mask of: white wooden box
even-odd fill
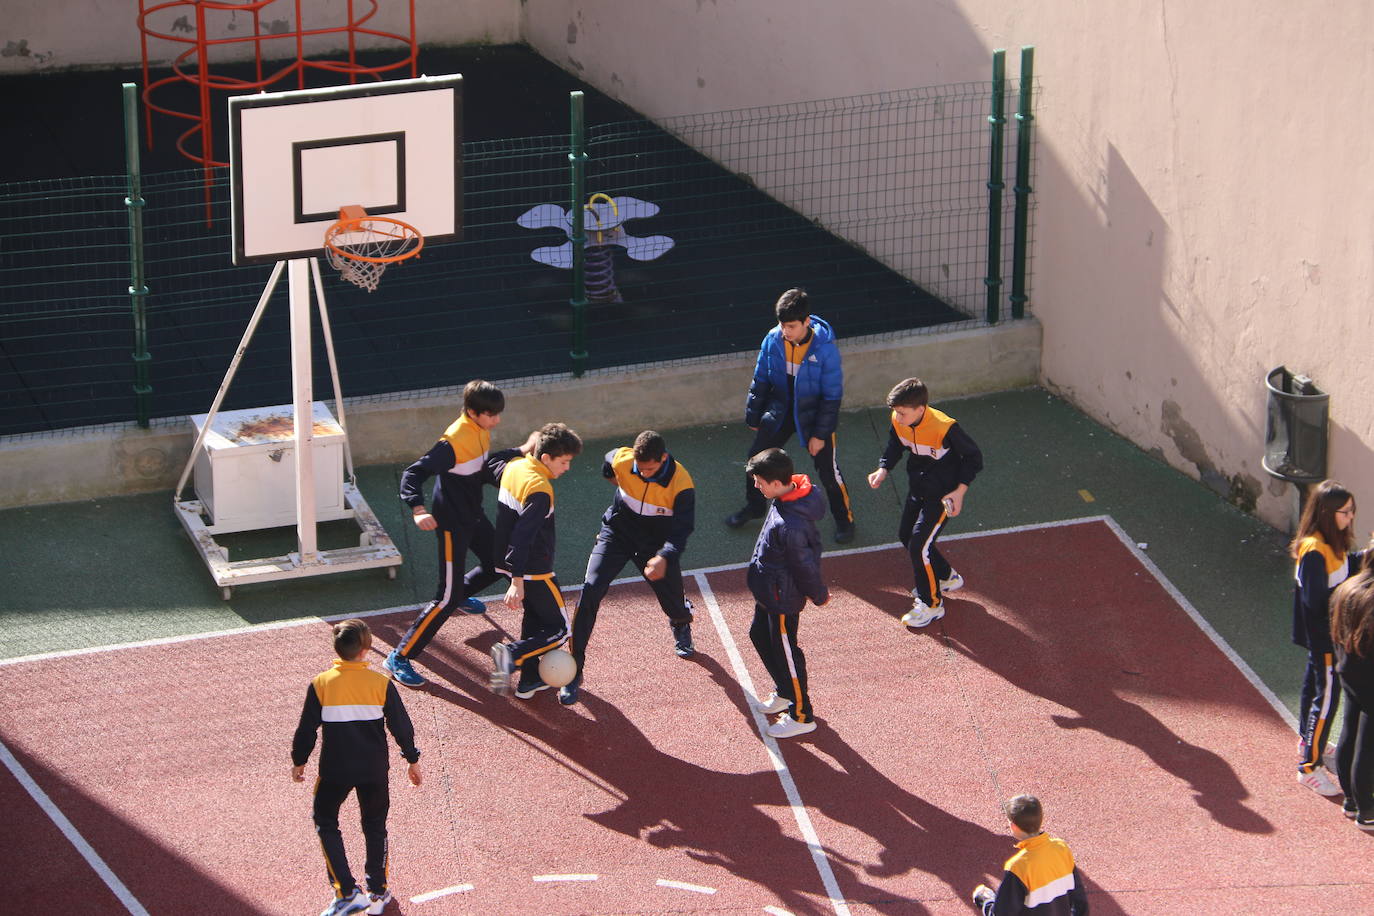
[[[212,523],[208,530],[217,533],[263,529],[296,524],[294,422],[292,405],[217,412],[194,466],[194,489]],[[353,516],[344,501],[344,433],[325,404],[313,403],[313,454],[317,517],[320,522]],[[199,434],[208,415],[191,416]]]

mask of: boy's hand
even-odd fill
[[[511,579],[511,583],[504,597],[504,601],[507,606],[513,610],[517,610],[521,608],[523,603],[524,589],[524,579],[517,577]]]
[[[947,515],[952,518],[957,516],[961,513],[964,497],[967,491],[967,486],[961,483],[957,488],[946,495],[943,500],[945,504]]]
[[[869,474],[867,479],[871,489],[878,489],[886,479],[888,475],[887,469],[883,468],[879,468]]]
[[[807,448],[810,455],[815,456],[825,447],[825,440],[815,437],[811,437],[808,441]]]
[[[437,528],[437,522],[431,514],[422,507],[416,507],[413,511],[413,516],[415,523],[420,530],[431,531]]]
[[[293,765],[291,769],[291,777],[294,782],[304,782],[304,765],[298,766]]]
[[[519,447],[519,451],[528,456],[533,453],[537,446],[539,435],[539,430],[534,430],[529,435],[524,443]]]
[[[407,776],[411,784],[417,787],[421,785],[423,780],[422,774],[418,762],[408,764],[407,772]]]
[[[657,581],[663,579],[666,574],[667,568],[667,561],[664,557],[656,555],[648,561],[643,570],[645,578],[650,581]]]

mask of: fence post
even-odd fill
[[[141,194],[137,86],[131,82],[122,85],[128,197],[124,198],[129,215],[130,239],[130,288],[134,336],[134,350],[132,356],[135,369],[133,389],[135,393],[137,422],[141,428],[149,428],[151,386],[149,382],[149,366],[151,355],[147,349],[147,328],[146,301],[149,291],[145,283],[145,257],[143,241],[143,212],[145,202]]]
[[[1028,298],[1026,290],[1026,268],[1029,196],[1032,190],[1030,185],[1032,112],[1033,98],[1033,46],[1024,46],[1021,50],[1019,104],[1015,117],[1017,122],[1017,155],[1014,191],[1015,196],[1012,291],[1010,297],[1012,319],[1023,319]]]
[[[586,347],[586,313],[587,305],[585,277],[585,245],[586,235],[583,211],[585,196],[585,170],[587,155],[585,151],[585,128],[582,91],[572,91],[570,95],[571,149],[569,154],[570,168],[570,236],[572,247],[572,297],[569,301],[573,311],[573,346],[571,352],[573,377],[581,377],[585,371],[588,358]]]
[[[991,113],[988,118],[990,126],[990,168],[987,186],[989,190],[989,221],[988,226],[986,290],[986,319],[991,324],[999,321],[1001,274],[1001,214],[1003,182],[1003,142],[1005,75],[1005,50],[994,50],[993,55],[993,71]]]

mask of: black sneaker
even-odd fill
[[[542,679],[537,678],[533,681],[528,683],[521,681],[515,689],[514,696],[519,699],[524,700],[531,698],[538,692],[550,688],[550,685],[542,681]]]
[[[846,525],[837,525],[834,537],[835,543],[840,544],[847,544],[853,541],[855,537],[855,527],[853,523]]]
[[[577,703],[579,699],[580,677],[577,677],[572,682],[559,689],[558,698],[560,704],[567,706]]]
[[[1348,819],[1355,820],[1358,815],[1358,809],[1356,804],[1353,799],[1348,798],[1343,802],[1342,809],[1343,815]]]
[[[672,631],[675,643],[675,652],[679,657],[686,658],[691,657],[694,653],[694,648],[691,636],[691,623],[686,623],[672,625]]]
[[[726,518],[725,523],[730,528],[740,528],[747,524],[751,521],[762,517],[764,513],[762,510],[756,510],[750,506],[746,506]]]

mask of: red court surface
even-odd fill
[[[419,663],[431,686],[402,693],[417,727],[426,784],[411,790],[393,769],[391,914],[792,913],[971,913],[966,895],[976,883],[997,878],[1012,847],[998,808],[1003,797],[1029,790],[1046,802],[1048,830],[1069,840],[1087,877],[1094,914],[1374,912],[1373,841],[1340,816],[1339,806],[1298,787],[1292,779],[1293,731],[1104,521],[948,540],[944,549],[969,584],[949,598],[947,617],[921,632],[900,626],[910,575],[903,553],[889,549],[826,558],[833,603],[804,612],[801,630],[820,730],[778,745],[760,738],[745,685],[771,690],[746,636],[753,607],[739,569],[697,575],[688,590],[697,608],[695,659],[675,658],[666,622],[642,584],[617,586],[603,606],[591,647],[583,703],[564,709],[549,690],[523,702],[487,691],[488,646],[519,619],[496,605],[488,618],[454,616]],[[0,665],[0,741],[132,896],[124,905],[8,769],[0,769],[9,906],[42,913],[318,913],[329,894],[309,815],[309,786],[288,781],[290,738],[309,677],[330,663],[328,627],[315,623]],[[409,613],[370,617],[380,643],[392,643],[408,622]],[[345,807],[345,837],[360,874],[362,845],[351,800]]]

